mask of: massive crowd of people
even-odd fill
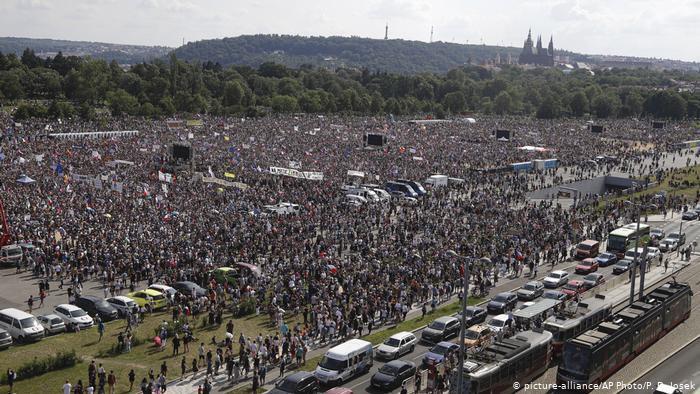
[[[75,285],[99,274],[107,286],[120,289],[148,284],[190,280],[212,290],[209,298],[200,301],[186,294],[174,301],[176,308],[220,311],[227,297],[233,305],[247,298],[281,328],[285,313],[302,313],[304,323],[273,338],[248,339],[258,333],[242,333],[241,354],[276,363],[283,353],[294,355],[308,340],[350,335],[369,328],[367,323],[404,317],[407,311],[453,295],[460,286],[460,262],[446,251],[479,258],[470,278],[478,285],[488,280],[494,284],[512,269],[564,260],[578,241],[588,238],[601,239],[630,213],[621,204],[611,204],[601,211],[586,203],[564,208],[556,200],[531,202],[524,197],[529,190],[616,169],[640,176],[658,177],[658,161],[680,141],[695,139],[691,123],[668,124],[659,131],[643,120],[611,120],[602,136],[589,132],[585,121],[485,117],[472,123],[458,121],[426,124],[361,117],[344,118],[303,115],[251,119],[200,117],[202,127],[136,118],[51,122],[32,120],[17,126],[9,117],[1,117],[0,178],[3,202],[15,239],[37,245],[31,262],[39,275],[56,280],[64,279]],[[381,185],[397,177],[421,181],[432,174],[444,174],[459,181],[432,189],[414,205],[399,200],[358,206],[346,203],[340,186],[355,181]],[[245,277],[234,286],[215,282],[208,273],[211,269],[240,262],[257,265],[262,275]],[[169,145],[183,141],[193,146],[193,165],[176,169],[172,183],[159,179],[159,171],[169,168]],[[515,173],[505,169],[513,162],[557,158],[560,168],[542,173]],[[47,133],[93,132],[109,130],[139,130],[136,136],[90,139],[45,138]],[[301,179],[268,173],[271,166],[323,172],[323,180]],[[301,205],[300,214],[271,214],[263,206],[282,201]],[[364,133],[383,133],[388,137],[385,147],[364,147]],[[218,183],[206,183],[195,173],[248,185],[244,188]],[[497,128],[513,131],[510,141],[498,141],[492,134]],[[617,159],[592,167],[591,159],[603,155]],[[347,170],[364,172],[364,178],[347,176]],[[667,209],[688,202],[669,199]],[[523,145],[545,148],[534,151],[519,149]],[[35,183],[16,182],[23,174]],[[640,166],[645,157],[657,165]]]

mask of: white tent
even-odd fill
[[[19,183],[27,185],[27,184],[31,184],[36,182],[35,180],[25,175],[21,175],[16,181]]]

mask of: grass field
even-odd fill
[[[114,370],[117,377],[117,393],[129,393],[128,373],[133,368],[136,374],[136,386],[151,368],[158,374],[162,362],[166,361],[169,371],[169,375],[173,377],[180,375],[180,362],[183,355],[181,346],[179,356],[173,357],[170,342],[165,350],[160,351],[153,345],[151,339],[156,335],[154,331],[163,320],[170,321],[172,315],[166,311],[147,316],[144,322],[135,331],[135,337],[146,340],[144,344],[133,347],[131,352],[109,357],[108,351],[116,343],[119,332],[125,329],[125,322],[119,321],[106,323],[106,332],[101,342],[97,342],[98,338],[97,329],[93,328],[76,333],[66,333],[46,338],[40,342],[24,345],[16,345],[0,353],[0,373],[5,374],[8,368],[15,368],[36,358],[41,359],[60,351],[73,349],[83,362],[71,368],[50,372],[31,379],[16,382],[14,392],[21,393],[58,392],[67,378],[74,384],[80,379],[86,384],[88,364],[93,360],[102,364],[107,371]],[[271,333],[277,329],[269,324],[267,316],[260,315],[234,319],[234,333],[237,337],[241,331],[250,336],[260,333]],[[224,338],[225,324],[228,320],[225,314],[223,325],[211,328],[200,328],[201,314],[194,324],[190,324],[198,341],[191,346],[186,358],[189,367],[196,354],[199,342],[210,343],[212,336],[216,336],[218,342]],[[6,390],[7,386],[3,386],[0,391]]]
[[[700,187],[700,166],[694,166],[685,168],[673,170],[670,175],[666,176],[663,181],[656,185],[645,190],[628,195],[618,197],[608,200],[608,203],[615,201],[626,200],[648,194],[653,195],[664,190],[670,196],[685,196],[693,202]],[[605,201],[601,201],[600,205],[601,209],[605,205]]]

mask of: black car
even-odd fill
[[[485,322],[487,315],[487,311],[482,308],[474,306],[470,306],[465,309],[466,313],[466,326],[470,327],[473,325]],[[461,314],[459,314],[455,317],[461,322]]]
[[[118,310],[104,300],[98,297],[89,295],[85,295],[78,297],[73,304],[84,310],[89,316],[94,317],[98,314],[103,321],[109,321],[119,318]]]
[[[371,386],[387,391],[398,388],[407,379],[415,375],[416,371],[416,367],[413,362],[401,360],[393,360],[383,365],[378,372],[373,375],[371,379]]]
[[[460,329],[460,322],[457,318],[449,316],[443,316],[430,323],[423,331],[421,335],[422,340],[429,343],[436,343],[449,338],[458,334]]]
[[[632,267],[633,261],[626,259],[622,259],[617,262],[613,267],[613,274],[618,275],[619,275],[626,272]]]
[[[605,282],[604,275],[600,273],[591,273],[583,277],[584,286],[586,289],[590,289],[601,284]]]
[[[319,386],[318,381],[312,373],[301,371],[293,374],[289,375],[275,385],[275,388],[268,393],[275,394],[291,393],[300,394],[310,394],[319,392]]]
[[[187,296],[191,296],[193,293],[193,288],[197,298],[203,297],[207,297],[207,292],[205,289],[193,282],[187,281],[182,281],[180,282],[174,282],[171,286],[179,292]]]
[[[517,304],[517,296],[515,293],[507,292],[497,294],[488,304],[487,307],[488,313],[493,314],[501,314],[514,309]]]
[[[682,214],[682,220],[697,220],[698,218],[698,214],[694,211],[688,211]]]

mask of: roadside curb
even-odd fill
[[[687,343],[679,348],[668,354],[656,363],[649,367],[637,376],[630,380],[630,384],[631,383],[635,382],[650,372],[669,359],[684,349],[692,344],[697,340],[700,339],[700,334],[698,334]],[[625,390],[623,389],[616,391],[616,394],[620,393]]]

